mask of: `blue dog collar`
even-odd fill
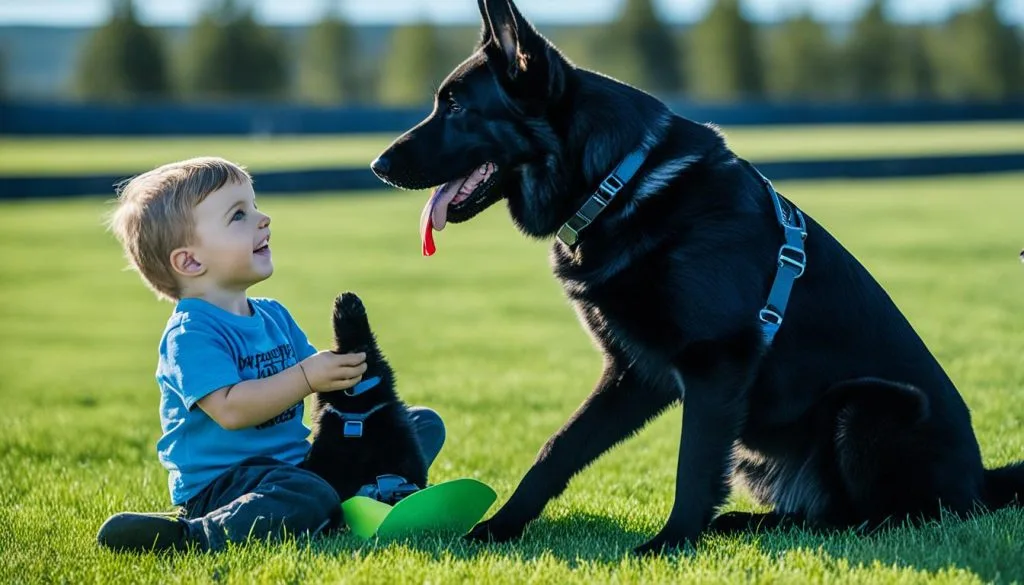
[[[344,391],[346,395],[352,397],[358,396],[376,387],[380,383],[381,379],[378,375],[371,378],[363,380],[352,388]]]
[[[648,156],[648,147],[641,146],[628,154],[611,173],[599,184],[598,188],[587,200],[574,216],[564,223],[557,233],[557,239],[564,244],[571,247],[576,245],[580,238],[580,233],[590,225],[634,176]]]

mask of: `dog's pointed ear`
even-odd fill
[[[487,14],[486,0],[478,0],[478,7],[481,17],[482,23],[479,42],[478,46],[482,48],[490,42],[492,37],[490,23]]]
[[[483,21],[483,28],[481,32],[481,46],[490,56],[489,63],[494,71],[501,79],[503,85],[513,97],[537,100],[554,99],[560,95],[564,87],[567,63],[561,55],[522,15],[512,0],[477,0]]]
[[[488,40],[493,42],[503,56],[509,79],[514,80],[526,72],[531,58],[544,49],[545,41],[528,22],[524,19],[512,0],[478,0],[489,36]]]

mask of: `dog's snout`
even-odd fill
[[[380,155],[371,164],[371,169],[378,177],[383,178],[390,171],[391,167],[390,158],[385,155]]]

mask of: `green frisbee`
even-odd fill
[[[369,497],[357,496],[348,499],[341,504],[345,521],[354,534],[364,539],[377,538],[394,538],[424,533],[453,533],[460,536],[466,534],[481,520],[496,498],[494,490],[482,482],[473,479],[463,478],[434,485],[411,494],[392,506]]]

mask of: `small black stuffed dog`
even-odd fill
[[[369,325],[365,308],[357,295],[347,292],[337,297],[334,304],[333,323],[335,338],[334,353],[366,352],[367,369],[360,384],[350,390],[315,393],[313,400],[313,443],[301,467],[311,470],[326,480],[335,490],[342,501],[359,494],[394,503],[396,498],[427,486],[427,467],[416,435],[411,425],[405,404],[396,396],[394,372],[380,350]]]

